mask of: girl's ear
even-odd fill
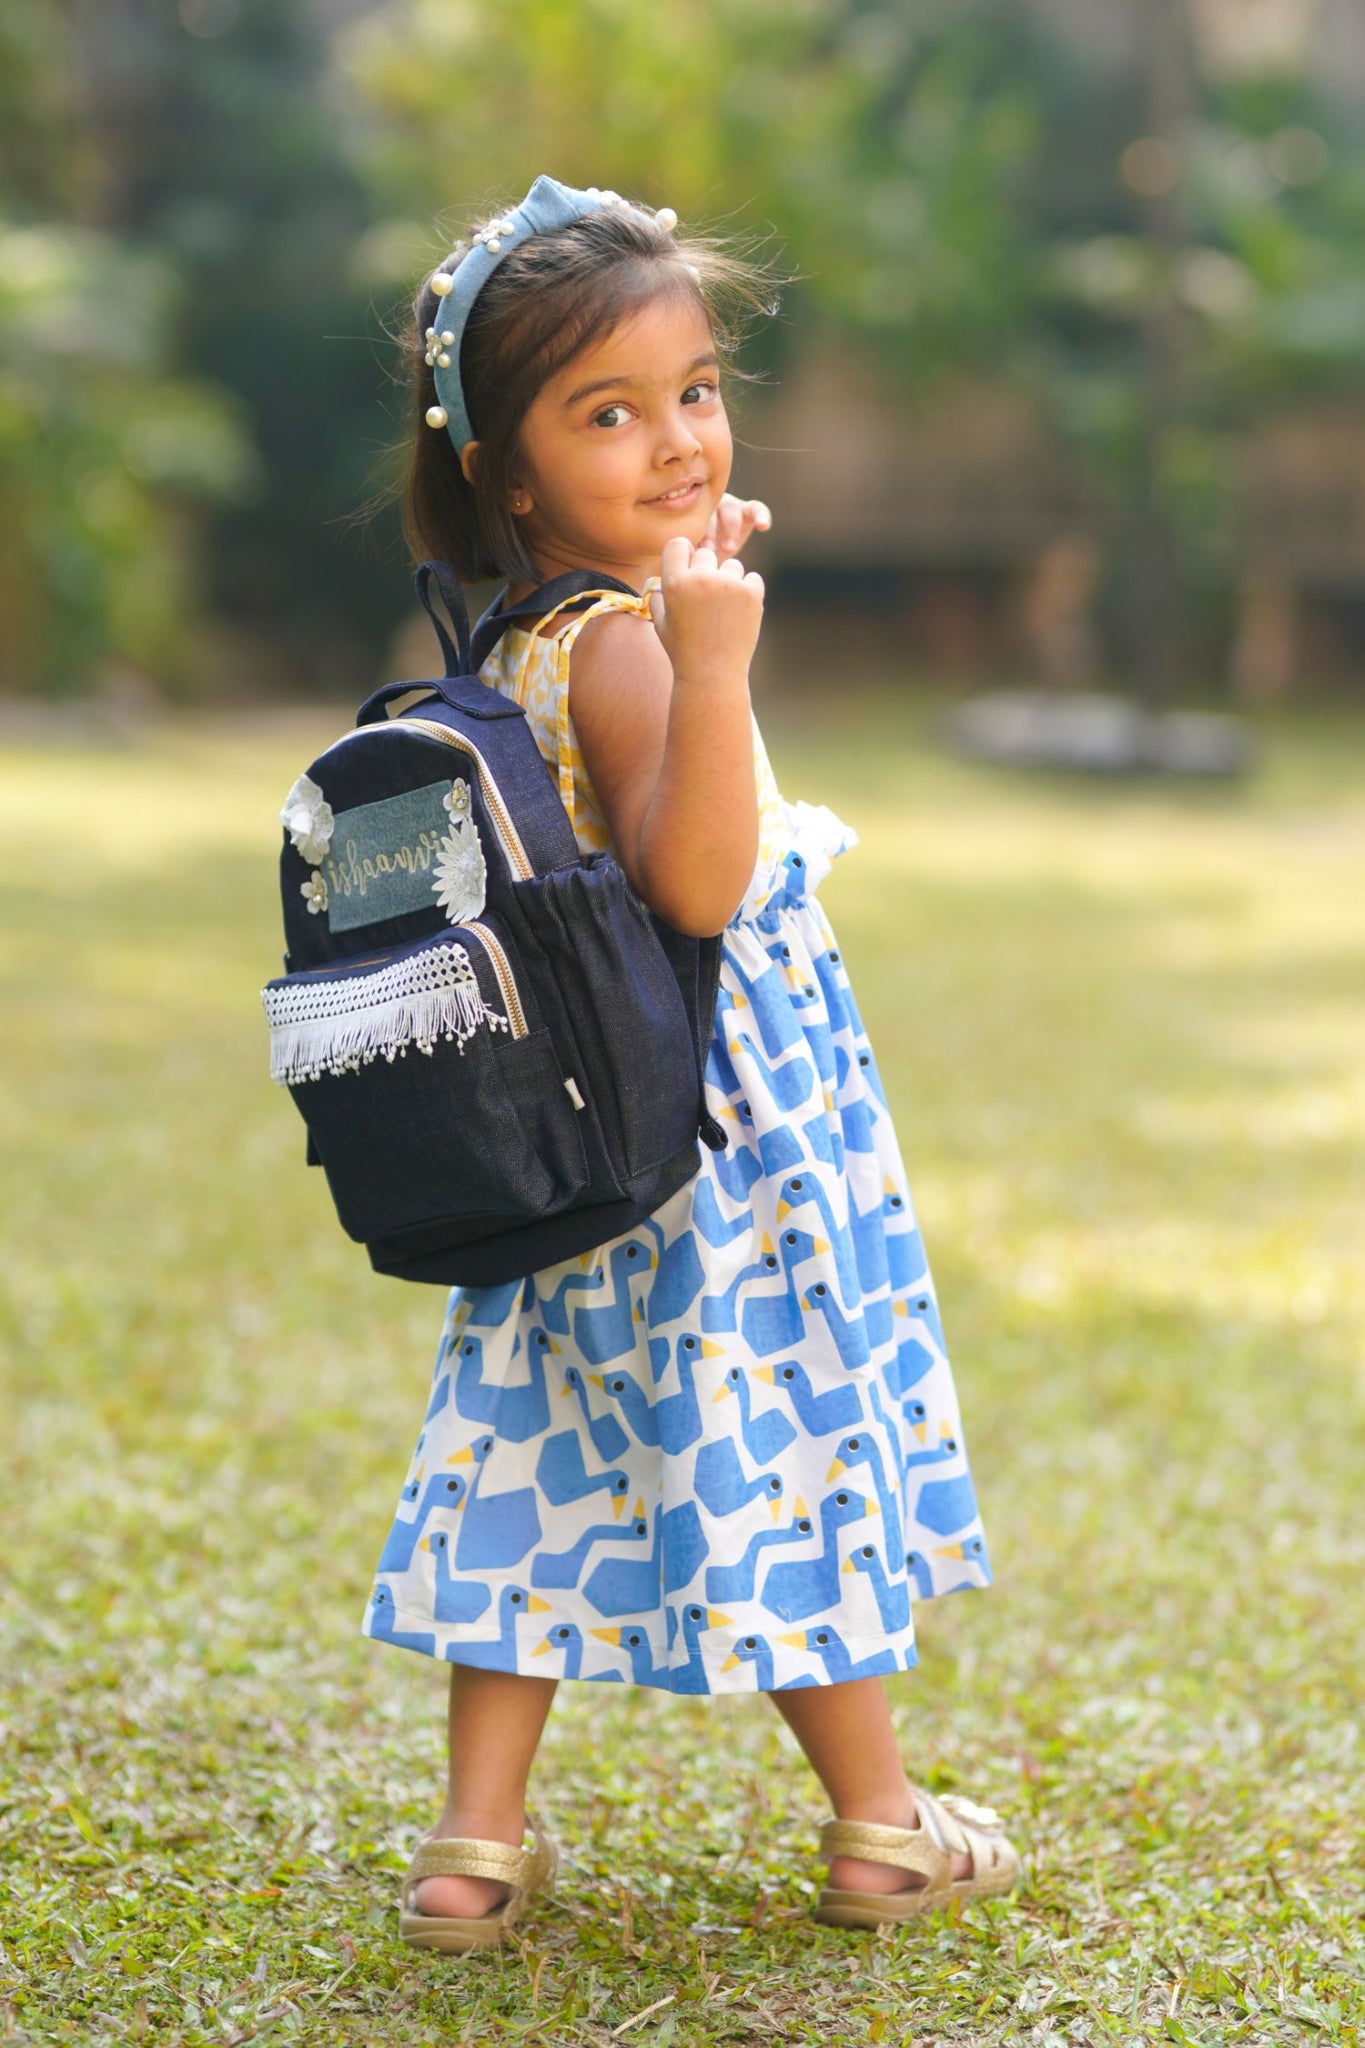
[[[467,483],[473,488],[475,480],[480,444],[477,440],[468,441],[459,456],[461,469]]]

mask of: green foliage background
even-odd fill
[[[1225,588],[1238,563],[1237,447],[1265,416],[1328,393],[1360,396],[1365,273],[1365,136],[1355,108],[1297,76],[1199,77],[1180,159],[1181,246],[1163,252],[1118,164],[1147,121],[1137,67],[1107,64],[1014,0],[749,0],[740,8],[709,0],[504,0],[495,8],[458,0],[63,0],[9,0],[0,44],[0,690],[62,695],[143,679],[169,695],[353,694],[367,685],[410,595],[392,511],[356,518],[394,473],[393,333],[417,279],[474,217],[519,195],[542,167],[572,182],[608,184],[749,237],[798,274],[779,323],[753,341],[755,359],[776,375],[817,338],[882,366],[904,405],[930,404],[947,379],[984,373],[1020,388],[1087,479],[1113,576],[1121,583],[1132,518],[1168,520],[1192,591]],[[1155,309],[1180,329],[1185,367],[1168,415],[1154,425],[1143,399],[1142,337]]]

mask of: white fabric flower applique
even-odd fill
[[[308,881],[300,885],[300,892],[305,899],[310,914],[326,913],[328,906],[328,892],[326,882],[320,872],[315,872]]]
[[[450,923],[458,924],[478,916],[484,906],[486,890],[486,864],[473,815],[469,782],[457,778],[442,802],[451,819],[450,829],[442,840],[432,888]]]
[[[280,812],[280,820],[289,832],[294,845],[306,861],[317,867],[324,857],[334,829],[334,814],[320,787],[306,773],[299,776],[290,791]]]

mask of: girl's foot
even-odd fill
[[[431,1917],[480,1918],[497,1909],[510,1895],[512,1887],[505,1882],[464,1875],[443,1875],[422,1878],[415,1888],[415,1903],[420,1912]],[[447,1807],[432,1830],[433,1838],[446,1839],[456,1837],[500,1842],[520,1848],[526,1826],[524,1808],[514,1814],[461,1812]]]
[[[885,1894],[922,1888],[928,1881],[923,1873],[847,1856],[837,1856],[830,1862],[827,1882],[830,1888]],[[840,1813],[839,1818],[909,1829],[920,1826],[919,1813],[908,1788],[904,1799],[871,1809]],[[970,1853],[952,1852],[950,1877],[954,1881],[973,1875],[973,1860]]]

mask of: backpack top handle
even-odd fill
[[[447,562],[434,559],[420,564],[414,573],[414,589],[436,632],[445,664],[442,678],[392,682],[380,687],[364,700],[356,716],[357,727],[384,721],[391,701],[428,687],[453,708],[483,718],[521,714],[515,701],[480,681],[478,673],[507,627],[524,619],[539,618],[569,598],[599,594],[608,588],[639,597],[633,586],[608,575],[582,570],[564,572],[504,609],[506,584],[471,631],[462,588]],[[454,641],[431,600],[430,585],[434,578],[455,632]]]

